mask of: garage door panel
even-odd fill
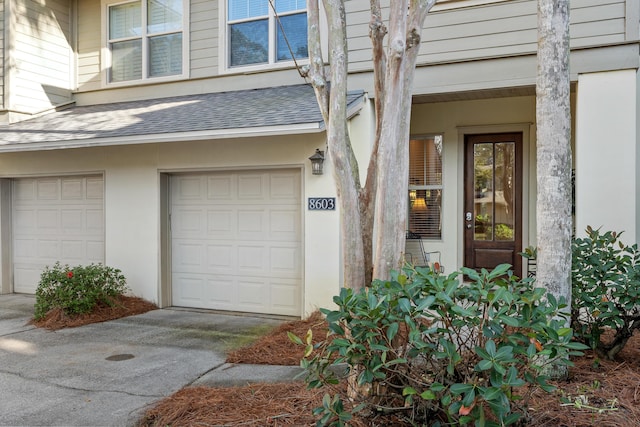
[[[172,227],[174,228],[174,232],[181,236],[191,236],[195,237],[202,234],[204,221],[202,219],[203,214],[202,209],[186,209],[178,209],[172,212]]]
[[[87,263],[104,263],[105,256],[104,249],[104,241],[100,240],[94,241],[86,241],[86,253]]]
[[[235,191],[235,181],[233,176],[209,176],[206,181],[207,183],[207,200],[214,200],[218,202],[227,201],[233,201],[233,195]]]
[[[266,218],[267,213],[264,209],[258,210],[243,209],[238,211],[237,215],[238,221],[237,229],[239,238],[250,240],[264,240],[266,236]]]
[[[14,290],[17,292],[35,294],[40,278],[40,273],[38,270],[40,264],[22,264],[24,265],[14,264]],[[16,284],[21,284],[21,286],[16,289]]]
[[[60,255],[64,256],[61,250],[62,246],[60,240],[37,239],[37,254],[39,259],[55,259]],[[33,254],[29,254],[28,257],[33,257]]]
[[[93,203],[97,204],[102,205],[104,200],[104,185],[103,180],[100,176],[95,178],[86,178],[86,200]]]
[[[301,177],[299,171],[258,171],[226,172],[197,175],[178,175],[171,178],[171,219],[173,304],[216,309],[292,315],[300,315],[302,271],[301,252]],[[181,298],[183,283],[197,273],[207,277],[202,302]],[[185,266],[184,257],[196,258],[196,250],[206,250],[206,264]],[[206,244],[206,249],[187,249],[187,243]],[[207,212],[203,215],[186,216],[185,211]]]
[[[274,241],[291,241],[301,234],[300,225],[300,221],[296,220],[300,213],[298,210],[291,209],[287,210],[271,210],[269,214],[269,240]]]
[[[252,174],[248,175],[238,175],[238,184],[237,199],[239,200],[261,201],[266,200],[267,196],[265,193],[265,175],[263,174],[257,175]]]
[[[60,211],[57,209],[41,209],[37,210],[36,217],[36,227],[39,232],[52,232],[57,234],[60,228]]]
[[[84,241],[80,240],[63,240],[61,249],[62,257],[68,260],[80,261],[84,258],[85,246]]]
[[[181,283],[183,283],[177,295],[173,295],[177,300],[181,301],[184,305],[200,307],[204,296],[204,292],[206,288],[206,278],[202,276],[190,275],[183,275]]]
[[[266,274],[267,270],[267,256],[265,248],[263,246],[253,245],[245,245],[239,244],[237,250],[238,256],[237,265],[239,274]]]
[[[207,213],[207,233],[208,237],[221,238],[221,239],[234,237],[237,222],[235,219],[236,211],[231,209],[215,210],[210,209]]]
[[[34,179],[21,179],[21,180],[13,182],[13,195],[14,201],[19,201],[23,202],[35,200],[36,198],[36,194],[35,187],[36,183]]]
[[[19,259],[30,255],[36,253],[37,249],[37,244],[36,239],[22,238],[14,238],[13,247],[13,253],[14,259]]]
[[[80,178],[67,178],[61,180],[61,200],[83,200],[84,196],[83,180]]]
[[[75,176],[17,179],[12,181],[12,216],[14,291],[31,293],[35,291],[41,273],[45,266],[51,266],[57,262],[72,265],[98,263],[104,263],[104,249],[103,178],[99,176]]]
[[[202,190],[202,177],[182,177],[184,178],[178,181],[177,192],[175,200],[177,202],[189,200],[199,200],[201,196]]]
[[[234,244],[209,244],[207,247],[207,269],[209,273],[224,274],[231,274],[235,271],[236,259],[235,254],[236,250]]]
[[[81,209],[74,209],[70,210],[66,209],[62,209],[60,212],[61,220],[61,225],[64,233],[82,233],[85,228],[83,223],[83,219],[85,215],[84,211]]]
[[[203,254],[205,250],[205,243],[197,243],[189,241],[178,241],[174,242],[175,248],[173,256],[174,260],[174,271],[179,272],[201,272],[205,267],[203,260]]]
[[[104,233],[104,213],[102,209],[87,209],[85,212],[86,224],[85,233],[95,236],[102,236]]]
[[[35,230],[37,222],[36,221],[36,213],[35,209],[31,208],[27,209],[20,209],[16,208],[13,211],[12,221],[13,220],[14,235],[22,233],[27,233],[31,231]]]
[[[237,291],[238,305],[245,311],[255,311],[264,307],[269,300],[268,289],[268,282],[254,278],[248,278],[240,277],[237,281]]]
[[[300,203],[300,184],[298,174],[275,174],[271,176],[270,195],[270,200],[278,200],[278,202],[288,202],[295,205]]]
[[[274,308],[282,312],[288,312],[288,314],[295,315],[295,310],[297,309],[298,303],[301,297],[300,292],[300,288],[296,285],[295,281],[291,281],[287,282],[283,281],[273,281],[270,286],[271,290],[271,303]]]
[[[298,277],[301,265],[300,264],[300,247],[296,246],[292,247],[272,246],[270,249],[270,254],[269,258],[270,262],[270,271],[279,277],[296,278]]]
[[[233,291],[236,285],[236,278],[233,276],[218,275],[214,278],[209,277],[207,281],[207,292],[204,301],[204,306],[207,307],[215,306],[219,309],[233,310],[236,302],[234,299],[235,295]]]
[[[60,179],[39,179],[36,181],[37,193],[37,198],[39,201],[50,200],[57,200],[60,198],[59,193],[59,189]]]

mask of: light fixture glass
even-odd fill
[[[311,161],[312,167],[312,174],[315,175],[322,175],[323,173],[323,163],[325,158],[324,155],[324,151],[322,151],[318,149],[316,149],[315,153],[308,159]]]

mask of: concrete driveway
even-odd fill
[[[0,426],[127,426],[135,424],[145,409],[157,401],[188,385],[219,385],[242,384],[253,382],[290,380],[300,371],[295,367],[240,365],[225,364],[225,351],[246,344],[283,321],[273,318],[227,315],[209,312],[178,309],[164,309],[112,321],[52,332],[26,325],[33,313],[34,296],[0,295]]]

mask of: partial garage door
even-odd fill
[[[297,316],[301,315],[302,252],[301,245],[301,176],[298,170],[270,170],[215,173],[173,176],[171,182],[172,304],[178,306]]]
[[[35,293],[44,266],[52,266],[56,261],[72,266],[104,262],[103,178],[99,176],[73,176],[71,177],[57,177],[17,179],[12,182],[12,219],[14,292],[27,293]]]

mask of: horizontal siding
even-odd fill
[[[219,14],[218,1],[208,0],[192,0],[190,13],[191,17],[190,30],[190,36],[191,40],[190,49],[190,69],[191,77],[196,78],[207,77],[217,75],[219,66],[218,55]]]
[[[5,80],[4,75],[4,66],[5,56],[4,45],[5,47],[4,38],[4,26],[5,22],[4,11],[4,1],[0,1],[0,110],[5,109],[5,97],[4,95],[5,91],[4,84]]]
[[[100,57],[101,47],[101,35],[102,27],[100,10],[101,6],[100,0],[83,0],[78,2],[78,47],[77,54],[78,68],[77,72],[78,86],[78,90],[94,90],[101,88],[101,61]]]
[[[537,44],[537,13],[535,0],[514,0],[492,4],[428,13],[422,35],[422,43],[417,64],[422,64],[463,61],[531,53],[535,53]],[[625,41],[625,0],[571,0],[571,47],[596,46]],[[350,70],[355,71],[370,69],[371,53],[371,44],[368,35],[368,24],[370,15],[367,1],[357,0],[347,3],[349,28]]]
[[[69,0],[55,0],[47,1],[46,6],[37,1],[21,0],[16,6],[12,28],[15,40],[14,49],[11,53],[11,60],[14,65],[11,77],[11,108],[23,112],[37,112],[65,102],[71,99],[71,70],[73,55],[71,44],[70,17],[71,6]]]

